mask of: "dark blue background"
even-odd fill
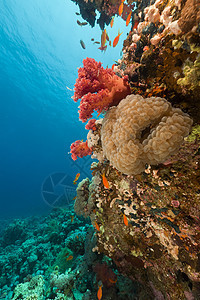
[[[106,53],[101,53],[91,41],[92,36],[99,41],[101,33],[100,28],[79,27],[76,22],[77,18],[82,21],[81,17],[77,17],[78,6],[69,0],[37,0],[33,1],[21,0],[0,0],[0,105],[0,200],[1,204],[0,213],[1,218],[17,216],[23,216],[42,213],[50,210],[41,197],[41,187],[44,180],[49,174],[56,172],[64,172],[74,178],[79,169],[71,164],[69,152],[71,143],[78,139],[86,139],[87,132],[84,128],[85,125],[78,120],[78,103],[74,103],[71,97],[73,93],[65,87],[73,88],[77,75],[77,68],[81,66],[83,58],[92,57],[103,62],[104,67],[112,65],[118,58],[122,46],[123,36],[117,48],[109,48]],[[110,34],[115,38],[119,28],[123,29],[124,39],[128,29],[122,28],[122,21],[115,17],[115,26]],[[80,39],[84,40],[87,49],[82,49],[80,45]],[[90,175],[89,167],[84,170]],[[84,178],[86,174],[81,174],[80,180]]]

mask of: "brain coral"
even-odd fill
[[[107,112],[102,124],[101,135],[102,146],[104,155],[110,162],[113,166],[123,173],[129,175],[133,175],[140,174],[145,168],[145,163],[155,165],[163,162],[172,154],[176,152],[183,141],[184,137],[188,135],[191,129],[192,121],[189,116],[177,108],[173,108],[167,100],[159,97],[144,98],[138,95],[129,95],[119,103],[118,107],[113,107]]]

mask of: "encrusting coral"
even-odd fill
[[[179,148],[184,139],[190,132],[192,121],[189,116],[177,108],[173,108],[169,102],[163,98],[158,97],[144,98],[138,95],[129,95],[119,103],[119,105],[110,109],[106,114],[103,120],[101,132],[101,137],[103,152],[105,156],[115,168],[116,168],[121,172],[128,175],[133,175],[140,174],[145,168],[145,164],[155,165],[164,162],[170,155],[175,153]]]

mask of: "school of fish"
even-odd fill
[[[94,40],[94,38],[90,38],[94,45],[95,44],[100,44],[100,46],[98,49],[105,52],[107,48],[106,42],[108,42],[109,46],[111,46],[116,47],[119,41],[120,35],[121,37],[122,32],[118,31],[118,35],[114,38],[113,42],[113,44],[109,38],[108,34],[106,31],[106,29],[103,29],[101,35],[101,42],[97,41]],[[124,1],[126,0],[121,0],[121,2],[118,9],[118,15],[121,16],[123,15],[124,7]],[[130,10],[126,19],[126,26],[128,26],[131,20],[132,14],[132,10]],[[77,23],[80,27],[88,25],[88,22],[82,22],[78,20],[77,19]],[[80,40],[80,44],[83,49],[87,49],[83,40]],[[114,16],[113,16],[110,22],[110,27],[112,28],[114,24]],[[132,29],[137,28],[138,23],[136,20],[134,28]],[[75,14],[78,16],[81,14],[77,12]]]

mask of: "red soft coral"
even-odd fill
[[[96,124],[95,126],[96,119],[90,119],[87,124],[86,123],[85,129],[90,130],[91,130],[95,131],[96,129]]]
[[[108,110],[109,107],[116,105],[124,98],[130,93],[130,88],[128,83],[128,79],[127,75],[122,78],[118,77],[111,69],[107,68],[105,69],[101,66],[102,64],[98,62],[91,58],[87,58],[83,60],[83,68],[79,68],[78,73],[78,77],[75,84],[75,92],[73,98],[75,102],[81,98],[79,114],[79,119],[84,122],[88,119],[92,117],[93,110],[100,113],[104,110]]]
[[[71,151],[70,151],[72,159],[74,160],[78,159],[76,158],[78,157],[82,158],[84,156],[91,155],[92,153],[92,149],[88,147],[88,145],[87,141],[85,142],[78,140],[73,143],[72,143],[70,147]]]

